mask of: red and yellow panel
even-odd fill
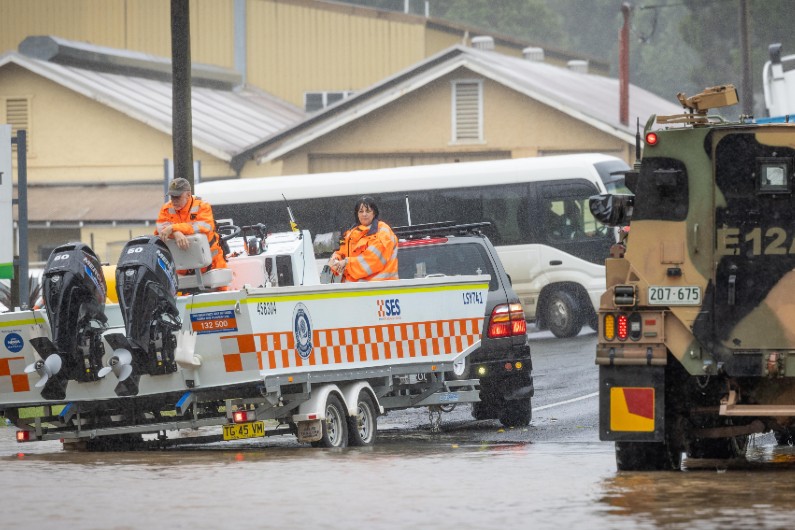
[[[610,427],[612,431],[653,432],[655,428],[655,418],[654,414],[655,402],[655,389],[650,387],[611,387],[610,392]]]

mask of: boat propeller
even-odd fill
[[[54,353],[48,356],[45,360],[39,360],[34,363],[27,365],[24,370],[25,373],[38,373],[41,378],[35,385],[36,388],[40,388],[46,385],[49,379],[61,370],[63,363],[61,358],[58,354]]]
[[[114,351],[114,356],[110,358],[109,365],[99,370],[98,375],[101,378],[112,372],[113,372],[119,381],[122,382],[129,378],[133,372],[133,368],[131,365],[132,359],[132,355],[130,351],[123,348],[119,348]]]

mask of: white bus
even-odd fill
[[[353,225],[355,199],[365,195],[374,197],[379,207],[381,219],[392,226],[448,221],[463,223],[489,221],[492,225],[484,230],[495,246],[529,319],[535,320],[539,329],[550,329],[558,338],[576,335],[585,323],[594,328],[599,298],[605,289],[604,261],[614,240],[614,232],[597,222],[589,212],[588,197],[605,191],[604,182],[612,181],[629,168],[623,160],[603,154],[577,154],[571,155],[432,165],[318,174],[213,181],[198,184],[196,193],[211,204],[216,219],[230,218],[238,226],[266,223],[269,231],[280,231],[288,225],[287,200],[299,226],[308,229],[315,239],[315,253],[323,262],[339,245],[339,235]]]

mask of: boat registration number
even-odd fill
[[[261,437],[265,437],[265,432],[264,421],[256,421],[254,422],[236,424],[229,424],[223,425],[223,437],[225,441]]]

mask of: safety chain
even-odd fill
[[[437,433],[441,432],[441,423],[442,411],[439,406],[434,405],[429,407],[429,411],[430,431],[433,433]]]

